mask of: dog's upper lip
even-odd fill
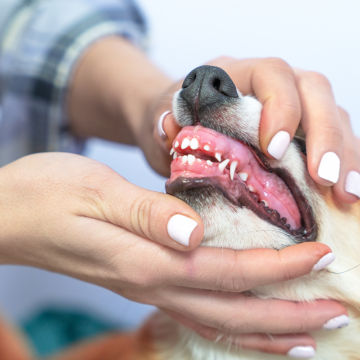
[[[296,230],[296,235],[310,233],[313,226],[313,221],[303,221],[304,216],[308,216],[308,205],[305,199],[300,195],[295,183],[291,179],[288,174],[270,169],[256,156],[254,150],[242,143],[210,129],[200,126],[183,128],[173,143],[175,155],[184,156],[174,160],[172,164],[172,177],[167,183],[167,191],[172,193],[175,188],[179,190],[182,186],[186,188],[208,186],[212,182],[221,192],[226,193],[228,198],[237,205],[251,207],[253,211],[266,220],[272,218],[272,222],[288,231],[291,225],[292,232]],[[296,201],[292,194],[296,192]],[[187,160],[187,154],[190,161],[184,164]],[[218,166],[220,158],[223,162]],[[212,178],[203,182],[204,178]],[[257,203],[264,200],[262,204]],[[234,181],[230,180],[229,175]]]

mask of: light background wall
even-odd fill
[[[223,0],[219,1],[207,0],[137,0],[148,17],[150,28],[150,56],[160,67],[175,79],[183,77],[195,67],[217,56],[228,55],[240,58],[273,56],[282,58],[295,67],[321,72],[331,81],[338,104],[349,111],[355,132],[360,136],[360,110],[359,106],[360,60],[359,40],[360,36],[360,2],[352,0],[337,1],[333,0]],[[110,321],[136,326],[152,311],[152,307],[133,303],[101,288],[62,276],[31,268],[4,266],[0,268],[0,308],[12,319],[19,320],[41,307],[51,304],[66,304],[93,312]],[[140,186],[157,191],[164,191],[164,178],[157,175],[150,169],[139,151],[131,147],[113,144],[94,139],[89,142],[87,155],[107,164],[130,181]]]

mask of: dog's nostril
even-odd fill
[[[213,86],[218,92],[220,88],[220,83],[221,83],[220,79],[216,78],[216,80],[215,78],[213,82]]]

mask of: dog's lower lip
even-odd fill
[[[308,241],[316,238],[315,223],[311,211],[306,200],[302,195],[290,175],[280,169],[270,169],[262,159],[262,154],[254,154],[254,151],[244,145],[240,146],[238,141],[209,129],[205,129],[204,133],[214,135],[226,144],[217,147],[213,137],[203,136],[201,127],[185,127],[174,142],[174,146],[179,153],[179,157],[172,163],[172,174],[171,179],[167,181],[166,188],[167,192],[171,194],[196,188],[205,187],[215,187],[235,205],[248,207],[261,218],[279,227],[293,235],[305,237]],[[264,187],[266,191],[270,190],[270,196],[265,199],[270,199],[270,206],[265,200],[261,194],[255,195],[252,186],[242,180],[241,176],[236,174],[235,181],[230,181],[235,177],[227,169],[219,171],[219,163],[213,158],[214,166],[207,166],[206,172],[201,169],[201,164],[205,165],[206,159],[197,158],[195,162],[192,154],[204,156],[209,159],[209,150],[204,148],[206,143],[212,143],[213,154],[220,148],[224,154],[232,159],[229,165],[236,160],[234,156],[230,154],[226,147],[237,148],[242,154],[240,167],[244,166],[243,161],[248,156],[254,164],[256,172],[261,171],[258,175],[267,181],[275,182],[270,188]],[[192,136],[197,138],[197,145],[200,140],[200,146],[190,150],[190,143]],[[294,220],[293,216],[285,209],[289,206],[293,214],[296,206],[298,213],[298,220]],[[182,162],[181,155],[186,158],[185,154],[191,156],[191,164],[183,165],[188,161]],[[282,200],[289,204],[285,206],[281,205]],[[181,148],[183,139],[187,140]],[[290,221],[291,226],[286,223]],[[205,137],[208,142],[204,141]],[[280,204],[277,199],[281,200]]]

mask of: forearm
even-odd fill
[[[112,36],[93,44],[79,63],[70,86],[69,107],[72,131],[77,135],[84,137],[96,136],[109,140],[129,144],[138,145],[139,134],[147,111],[151,105],[173,82],[151,63],[144,53],[123,38]]]

